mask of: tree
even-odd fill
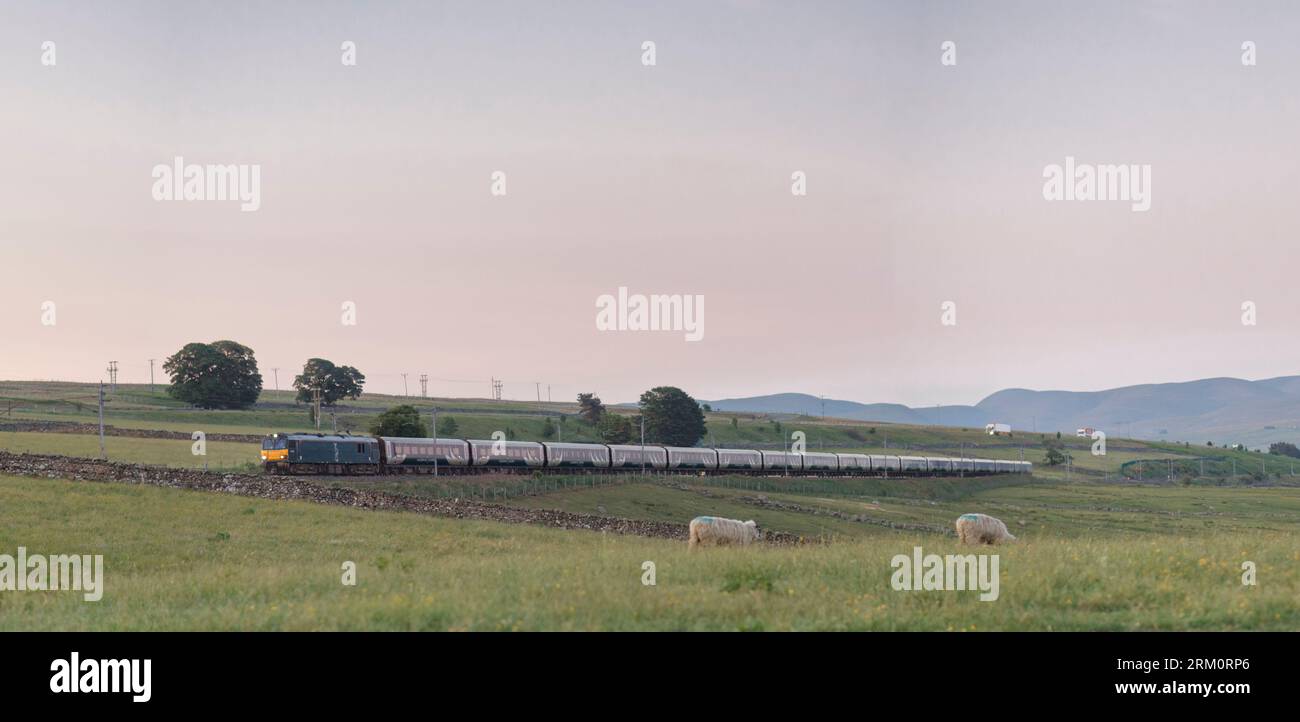
[[[1294,458],[1300,458],[1300,449],[1294,444],[1287,442],[1278,442],[1270,444],[1269,453],[1276,455],[1282,455]]]
[[[365,377],[356,368],[348,366],[337,366],[326,359],[311,358],[304,366],[302,374],[295,377],[293,385],[298,391],[296,400],[302,402],[314,402],[314,391],[319,389],[321,393],[321,403],[325,406],[333,406],[340,400],[346,398],[356,399],[361,395]]]
[[[415,407],[411,405],[400,405],[391,408],[379,415],[372,424],[370,428],[371,433],[377,436],[384,436],[418,438],[428,438],[428,428]]]
[[[253,351],[249,348],[233,341],[223,340],[210,343],[189,343],[165,361],[163,369],[172,378],[167,393],[174,398],[207,409],[239,409],[251,407],[256,401],[262,388],[262,378],[258,371]]]
[[[712,409],[711,405],[707,403],[703,403],[701,406],[702,410],[707,413],[711,413]]]
[[[1045,457],[1045,462],[1050,466],[1060,465],[1066,461],[1066,457],[1064,453],[1064,444],[1058,440],[1052,439],[1044,439],[1043,444],[1046,450]]]
[[[458,422],[451,416],[445,416],[438,422],[437,429],[437,433],[441,436],[448,437],[455,436],[459,430]]]
[[[606,410],[600,398],[591,393],[584,393],[578,395],[577,399],[580,407],[579,416],[592,425],[597,425],[604,415]]]
[[[543,422],[541,434],[543,438],[550,439],[554,437],[556,433],[556,428],[550,417],[546,417]]]
[[[634,432],[631,420],[626,416],[610,413],[604,415],[597,425],[597,433],[603,442],[609,444],[625,444],[632,440]]]
[[[706,429],[704,416],[699,404],[681,389],[674,387],[660,386],[643,393],[640,399],[640,407],[645,420],[645,427],[647,440],[674,446],[692,447],[705,435]]]

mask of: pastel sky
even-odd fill
[[[608,402],[632,401],[645,388],[670,383],[702,399],[794,391],[865,401],[969,404],[1002,387],[1085,389],[1216,376],[1265,377],[1299,372],[1297,256],[1300,252],[1300,7],[1293,3],[1101,2],[521,2],[381,3],[4,3],[0,17],[0,378],[99,380],[109,359],[120,361],[122,382],[148,381],[148,358],[164,358],[189,341],[231,338],[254,348],[269,389],[277,366],[282,388],[312,355],[360,367],[373,391],[402,392],[401,373],[429,373],[436,396],[486,396],[495,375],[509,398],[534,398],[536,381],[557,400],[594,390]],[[679,333],[597,332],[595,299],[624,285],[634,293],[703,294],[706,337],[691,344]],[[261,210],[245,214],[232,202],[157,202],[150,170],[179,156],[192,163],[261,165]],[[1124,202],[1046,202],[1042,170],[1069,157],[1088,164],[1150,164],[1152,209],[1137,214]],[[940,65],[941,42],[957,43],[957,65]],[[490,195],[492,172],[507,173],[507,196]],[[942,302],[957,303],[957,326],[940,324]],[[57,66],[41,65],[41,43],[56,42]],[[357,65],[340,63],[342,41],[357,43]],[[791,195],[792,172],[807,174],[807,196]],[[1242,42],[1257,44],[1257,66],[1242,66]],[[42,302],[56,302],[57,325],[41,325]],[[357,325],[340,323],[342,302],[357,304]],[[1242,325],[1242,302],[1257,304],[1257,326]],[[656,42],[656,66],[641,65],[644,40]]]

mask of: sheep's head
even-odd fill
[[[761,540],[763,536],[762,531],[757,527],[756,522],[752,520],[745,521],[746,526],[754,530],[754,538],[757,540]]]

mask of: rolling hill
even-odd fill
[[[1252,381],[1232,378],[1216,378],[1174,383],[1148,384],[1085,392],[1051,390],[1005,389],[992,394],[973,406],[949,406],[914,408],[899,404],[825,400],[825,416],[878,422],[973,427],[996,421],[1024,430],[1073,432],[1079,426],[1106,430],[1112,435],[1133,438],[1243,444],[1262,447],[1274,441],[1295,441],[1300,438],[1300,375]],[[712,408],[719,411],[744,411],[764,413],[822,415],[822,399],[807,394],[785,393],[772,395],[710,401]]]

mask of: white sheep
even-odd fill
[[[746,545],[762,540],[762,532],[757,528],[756,523],[752,520],[742,522],[738,520],[708,516],[701,516],[692,519],[689,525],[689,548],[693,550],[698,545],[712,544],[716,545],[737,544]]]
[[[960,542],[964,544],[994,544],[1006,541],[1013,541],[1017,538],[1010,534],[1006,526],[1001,520],[984,514],[974,513],[960,515],[954,524]]]

